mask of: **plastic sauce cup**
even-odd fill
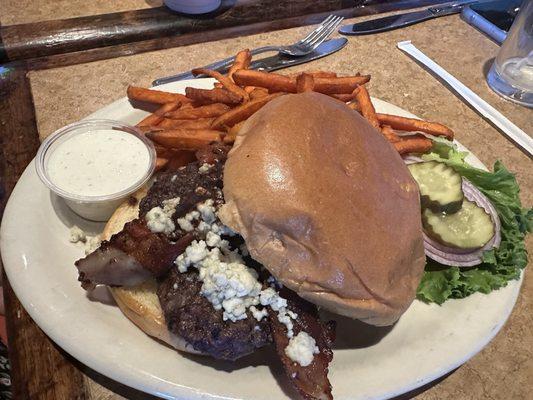
[[[62,128],[52,134],[41,144],[35,160],[37,173],[42,182],[54,193],[63,199],[68,206],[77,214],[86,219],[96,221],[107,221],[119,205],[148,181],[155,170],[156,154],[153,144],[134,127],[117,121],[101,119],[81,121]]]

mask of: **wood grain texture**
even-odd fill
[[[0,32],[9,61],[58,54],[141,41],[195,32],[199,33],[204,31],[277,19],[280,15],[290,17],[345,8],[353,5],[354,1],[342,0],[324,0],[318,1],[296,0],[278,0],[230,1],[226,0],[216,12],[197,17],[192,17],[178,14],[165,7],[161,7],[61,20],[44,21],[31,24],[16,25],[1,27]]]
[[[122,0],[118,1],[102,0],[55,0],[51,1],[35,0],[0,0],[0,24],[5,25],[25,24],[47,20],[63,19],[103,14],[147,8],[158,7],[163,6],[163,0]]]
[[[18,399],[69,400],[86,398],[82,374],[71,363],[71,357],[65,354],[50,341],[31,319],[18,300],[5,276],[5,272],[2,272],[9,344],[9,354],[11,366],[13,398]],[[0,201],[0,218],[3,212],[8,198],[22,172],[35,155],[39,144],[33,101],[28,80],[25,71],[7,68],[0,77],[0,122]]]
[[[170,11],[164,7],[93,16],[0,27],[0,60],[4,52],[4,58],[12,61],[17,60],[33,59],[28,65],[33,69],[49,68],[86,62],[172,47],[293,27],[317,23],[331,12],[348,17],[359,16],[446,2],[442,0],[395,0],[387,2],[383,0],[322,0],[318,1],[296,0],[265,0],[231,1],[226,0],[218,12],[196,17],[184,16]]]

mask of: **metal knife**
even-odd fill
[[[466,6],[479,1],[463,1],[461,2],[456,2],[445,5],[435,7],[431,7],[424,10],[384,17],[353,24],[345,25],[340,28],[339,33],[347,35],[360,35],[369,34],[387,31],[407,26],[433,18],[459,13]]]
[[[254,61],[250,65],[249,69],[268,71],[273,71],[308,62],[327,56],[336,52],[346,46],[348,40],[345,38],[334,38],[326,41],[320,45],[311,53],[307,55],[299,57],[292,57],[279,54]],[[184,73],[170,77],[162,78],[153,81],[152,86],[158,86],[167,83],[188,79],[200,78],[204,76],[195,76],[189,71]],[[228,66],[217,70],[222,73],[227,72]]]

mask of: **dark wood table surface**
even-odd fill
[[[33,158],[40,144],[32,95],[27,73],[31,69],[52,68],[187,44],[315,23],[332,11],[347,16],[365,15],[423,4],[438,3],[438,1],[418,1],[368,2],[366,8],[352,7],[359,2],[340,0],[309,1],[305,0],[265,1],[223,1],[222,9],[207,16],[196,18],[178,15],[162,8],[132,11],[66,20],[0,27],[0,61],[6,63],[0,70],[0,218],[10,194],[23,171]],[[53,344],[31,319],[17,299],[3,273],[3,281],[14,399],[87,399],[88,395],[83,382],[84,374],[91,376],[95,374]],[[147,398],[143,394],[122,388],[130,398]],[[121,387],[113,382],[107,382],[109,387]],[[414,393],[402,397],[410,398]]]
[[[318,22],[331,12],[348,17],[359,16],[446,2],[442,0],[320,0],[316,1],[302,0],[223,0],[220,8],[212,13],[199,16],[189,16],[173,12],[164,6],[152,8],[58,20],[49,20],[25,24],[0,26],[0,63],[17,62],[31,69],[51,68],[63,65],[75,64],[147,51],[255,33],[282,29],[295,26],[308,25]]]

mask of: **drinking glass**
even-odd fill
[[[491,89],[500,95],[512,101],[528,107],[533,107],[533,0],[524,0],[522,4],[521,9],[515,19],[510,29],[506,39],[502,45],[496,58],[487,76],[487,82]]]

